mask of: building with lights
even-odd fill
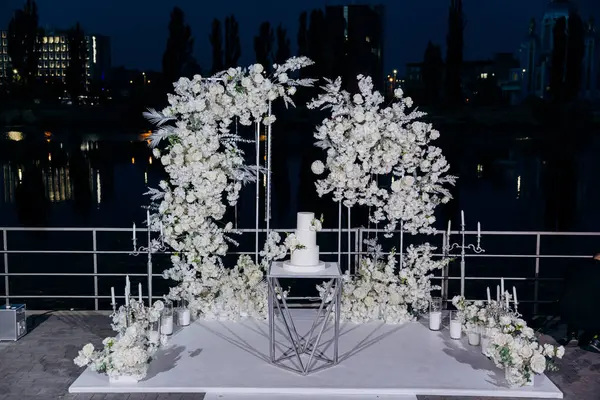
[[[66,76],[66,71],[70,61],[68,42],[68,33],[65,31],[50,31],[38,39],[40,42],[40,54],[38,64],[38,77],[46,82],[50,80],[59,80],[64,81]],[[110,38],[103,35],[86,35],[85,40],[87,48],[87,54],[85,66],[88,84],[95,82],[99,83],[108,80],[111,65],[110,44]],[[0,31],[0,81],[10,78],[13,74],[11,62],[8,52],[8,31]]]
[[[541,25],[538,31],[535,19],[531,19],[528,35],[519,48],[520,67],[519,71],[522,75],[521,94],[523,99],[529,96],[534,96],[542,98],[548,98],[550,93],[550,76],[552,56],[554,45],[554,29],[558,19],[564,18],[568,21],[571,14],[577,11],[575,3],[569,0],[552,0],[548,5],[541,21]],[[598,37],[594,25],[592,18],[585,25],[585,51],[582,66],[582,77],[580,97],[588,99],[600,99],[600,89],[598,85],[598,66],[599,56],[596,41]]]
[[[376,6],[366,5],[356,5],[328,5],[325,10],[325,15],[328,45],[326,52],[329,58],[327,64],[328,75],[333,77],[341,76],[347,89],[352,92],[357,90],[356,76],[360,74],[372,77],[374,84],[378,90],[383,91],[384,85],[383,53],[384,35],[384,8],[381,4]]]
[[[391,74],[388,74],[385,80],[385,89],[386,87],[385,93],[386,97],[391,98],[394,96],[394,91],[405,83],[405,80],[398,76],[398,70],[394,69]]]

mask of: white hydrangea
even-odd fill
[[[256,314],[266,299],[261,291],[240,283],[242,270],[262,269],[262,265],[250,266],[248,258],[241,258],[234,270],[228,270],[222,263],[222,258],[226,253],[230,244],[238,244],[231,236],[237,234],[230,224],[221,223],[228,207],[237,204],[242,184],[256,179],[256,173],[245,164],[244,153],[237,144],[245,140],[231,130],[233,120],[247,126],[257,122],[267,125],[274,123],[276,119],[270,112],[271,102],[281,97],[286,105],[293,104],[291,97],[298,86],[311,86],[313,79],[292,79],[289,74],[313,63],[307,57],[293,57],[281,65],[275,65],[271,76],[265,76],[263,66],[256,64],[246,68],[231,68],[205,80],[197,74],[193,79],[181,78],[174,86],[174,94],[168,95],[169,106],[161,112],[151,111],[145,115],[159,127],[150,138],[153,146],[166,139],[169,143],[162,151],[153,151],[154,157],[159,157],[169,179],[160,183],[159,188],[149,190],[157,213],[150,217],[150,228],[157,231],[162,223],[163,241],[177,253],[171,259],[173,266],[164,273],[164,277],[178,282],[178,286],[171,289],[169,299],[188,299],[193,311],[207,317],[236,319],[241,315]],[[247,291],[239,296],[229,296],[232,286]],[[243,301],[244,304],[230,304],[231,301]],[[251,274],[251,283],[259,275]]]
[[[371,220],[376,223],[386,220],[385,229],[391,233],[402,220],[404,230],[413,233],[431,233],[435,206],[446,202],[452,197],[445,186],[455,183],[455,178],[446,174],[450,167],[438,148],[431,145],[431,141],[439,138],[439,133],[429,124],[419,121],[426,113],[407,110],[412,107],[412,99],[403,97],[401,89],[395,90],[395,96],[400,100],[387,107],[382,107],[384,97],[375,90],[371,78],[358,75],[358,85],[360,93],[353,96],[341,89],[341,78],[334,81],[328,80],[324,93],[309,103],[308,108],[331,108],[331,114],[317,129],[314,135],[317,140],[316,145],[326,151],[325,169],[328,174],[316,182],[317,192],[321,196],[331,192],[335,201],[343,201],[344,205],[351,207],[356,204],[372,207]],[[321,167],[313,163],[313,172],[320,175]]]

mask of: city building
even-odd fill
[[[49,31],[39,38],[40,44],[40,55],[38,65],[38,76],[46,81],[58,79],[64,81],[70,58],[68,51],[68,33],[65,31]],[[87,83],[101,83],[108,80],[111,65],[110,44],[110,38],[102,35],[85,35],[87,49],[86,70],[87,78]],[[0,31],[0,81],[13,76],[13,69],[8,52],[8,31]]]
[[[538,33],[535,19],[531,19],[528,35],[520,47],[519,51],[521,72],[523,75],[521,81],[521,95],[523,99],[529,96],[534,96],[542,98],[548,98],[550,93],[550,75],[552,56],[554,45],[554,30],[557,20],[564,17],[568,23],[569,16],[577,10],[575,3],[570,0],[552,0],[548,5],[541,21],[541,26]],[[598,85],[598,66],[599,56],[596,44],[597,36],[592,18],[585,25],[585,53],[582,67],[581,98],[595,99],[600,97]]]
[[[364,5],[353,5],[331,5],[326,7],[325,16],[327,31],[329,59],[327,63],[328,75],[332,77],[341,76],[345,83],[347,91],[357,91],[356,76],[360,74],[372,77],[374,84],[378,90],[383,91],[384,85],[383,51],[384,37],[384,8],[381,4],[376,6]]]

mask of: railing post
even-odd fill
[[[96,311],[100,310],[99,309],[99,301],[98,297],[99,293],[98,286],[98,270],[97,247],[97,233],[94,228],[92,232],[93,238],[93,265],[94,279],[93,277],[94,283],[94,306]]]
[[[449,263],[446,263],[443,268],[442,271],[441,294],[442,299],[445,305],[448,298],[448,289],[449,267]],[[442,232],[443,240],[442,250],[443,258],[446,258],[447,256],[445,249],[446,239],[446,232]]]
[[[355,274],[358,269],[359,264],[360,262],[359,249],[360,238],[359,240],[359,232],[361,232],[361,228],[358,228],[355,232],[355,240],[354,249],[355,257],[354,272]],[[352,271],[349,272],[352,274]]]
[[[541,241],[541,236],[539,232],[536,235],[536,249],[535,270],[534,293],[534,307],[533,312],[534,316],[538,314],[539,281],[540,263]]]
[[[403,250],[404,246],[403,241],[403,221],[400,221],[400,238],[399,247],[400,245],[399,254],[399,268],[402,269],[403,265]]]
[[[148,244],[147,263],[147,270],[148,300],[148,306],[151,307],[152,303],[153,291],[152,287],[153,277],[152,253],[151,235],[151,231],[149,225],[147,228],[147,240]]]
[[[6,304],[7,308],[10,304],[10,300],[9,297],[10,293],[9,286],[9,279],[8,272],[9,274],[8,261],[8,255],[7,250],[8,252],[7,239],[7,231],[3,229],[3,247],[4,253],[3,257],[4,261],[4,274],[5,272],[4,280],[5,288]]]

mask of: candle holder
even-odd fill
[[[433,331],[439,331],[441,328],[442,315],[442,311],[443,301],[441,297],[433,297],[430,303],[429,322],[429,329]]]
[[[460,313],[456,310],[451,310],[450,312],[449,325],[450,335],[451,339],[458,340],[461,338],[462,326],[462,322],[460,317]]]
[[[173,304],[171,301],[167,300],[164,305],[164,308],[161,313],[161,328],[160,330],[162,334],[169,335],[173,334],[173,319],[174,315],[173,308]]]
[[[153,344],[157,344],[160,343],[161,327],[161,323],[160,318],[156,321],[150,322],[149,325],[148,337],[148,341]]]
[[[189,308],[189,304],[188,300],[184,299],[182,299],[178,301],[177,312],[177,321],[178,325],[182,326],[186,326],[190,325],[191,319],[191,314]]]
[[[462,219],[461,217],[461,229],[459,233],[461,236],[461,243],[450,243],[450,230],[447,234],[446,242],[443,247],[443,252],[446,257],[456,255],[460,255],[461,279],[461,296],[464,297],[465,289],[465,273],[466,261],[465,263],[466,250],[471,250],[476,254],[480,254],[486,251],[481,246],[481,235],[479,229],[478,229],[476,245],[466,243],[465,231],[464,214]],[[460,249],[460,254],[451,254],[451,250]]]

